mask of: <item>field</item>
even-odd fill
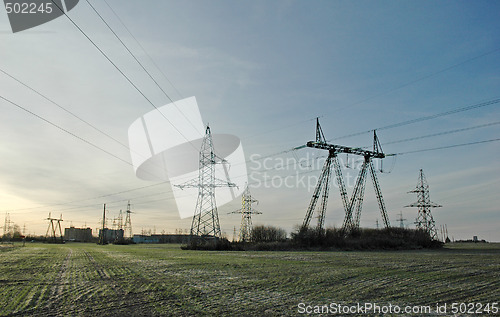
[[[309,311],[334,303],[345,305],[372,303],[379,305],[417,306],[447,303],[448,316],[452,303],[491,303],[500,301],[500,244],[466,245],[455,245],[439,251],[347,252],[242,252],[184,251],[177,245],[106,245],[69,243],[64,245],[27,243],[25,247],[0,248],[0,316],[154,316],[280,316],[299,315],[299,303],[304,303],[302,307],[309,305]],[[468,312],[459,315],[475,315]],[[375,315],[366,312],[364,316]]]

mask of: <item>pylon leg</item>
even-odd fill
[[[356,205],[354,221],[354,227],[355,229],[359,229],[360,225],[360,218],[362,210],[365,189],[366,183],[366,168],[363,174],[363,179],[361,180],[360,189],[358,193],[358,196],[356,200]]]
[[[369,166],[372,180],[376,195],[379,207],[384,224],[386,228],[390,228],[390,223],[387,214],[386,208],[380,187],[373,164],[370,159]]]
[[[324,182],[324,186],[322,195],[322,199],[321,203],[320,208],[318,211],[318,220],[317,229],[322,230],[324,226],[324,223],[326,211],[328,200],[330,183],[331,167],[331,159],[328,168],[327,166]]]
[[[368,163],[366,158],[358,175],[353,193],[347,209],[342,229],[346,233],[352,231],[356,226],[355,220],[353,218],[353,211],[355,203],[360,195],[363,187],[364,180],[366,176],[366,171]],[[361,200],[362,203],[362,197]]]
[[[308,228],[320,194],[321,190],[325,184],[326,179],[329,179],[328,175],[330,174],[331,164],[334,154],[330,153],[325,162],[321,173],[317,183],[312,197],[303,222],[302,228],[304,229]]]

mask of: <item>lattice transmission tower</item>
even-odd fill
[[[62,217],[62,213],[59,219],[51,217],[51,213],[50,212],[48,218],[45,219],[49,221],[51,221],[50,222],[47,229],[46,235],[45,237],[47,241],[51,241],[55,243],[59,242],[58,241],[57,234],[57,227],[59,230],[59,239],[62,244],[63,242],[63,236],[62,232],[61,223],[63,221]],[[49,230],[51,234],[51,240],[49,240]]]
[[[399,217],[397,220],[397,222],[398,220],[400,224],[400,228],[404,229],[405,228],[404,221],[408,220],[405,218],[403,218],[403,215],[401,210],[399,214],[398,213]]]
[[[3,232],[2,241],[4,242],[8,242],[12,236],[12,226],[10,226],[14,223],[10,220],[10,215],[7,211],[5,215],[5,220],[3,228]]]
[[[131,206],[130,201],[128,201],[126,213],[126,216],[124,226],[123,224],[124,234],[129,237],[128,238],[132,239],[133,235],[132,230],[131,217],[131,213],[133,213],[131,210]]]
[[[252,222],[252,215],[255,214],[262,214],[262,213],[253,209],[252,206],[253,203],[258,203],[258,201],[251,196],[248,186],[245,190],[242,195],[242,205],[241,209],[231,212],[231,214],[241,214],[242,216],[239,234],[239,242],[246,242],[250,241],[253,227]]]
[[[225,164],[228,162],[215,154],[212,139],[210,127],[207,125],[206,131],[199,154],[199,174],[198,179],[193,180],[181,185],[174,185],[182,189],[190,187],[198,188],[198,196],[190,232],[191,236],[201,238],[205,240],[217,239],[221,238],[221,232],[215,196],[215,188],[220,187],[237,187],[234,183],[221,180],[215,177],[215,166],[218,164]]]
[[[429,234],[431,238],[437,240],[438,238],[437,231],[435,227],[435,222],[431,213],[431,208],[442,207],[441,205],[431,202],[429,192],[429,186],[426,179],[422,169],[420,169],[417,185],[415,189],[408,193],[417,193],[417,202],[411,204],[404,207],[418,207],[418,212],[417,217],[415,223],[417,229],[423,230]]]
[[[321,203],[317,211],[317,228],[323,229],[326,210],[327,206],[332,168],[335,170],[336,178],[344,208],[345,214],[342,230],[346,233],[359,229],[361,212],[363,203],[366,180],[366,176],[369,170],[382,218],[385,227],[389,228],[390,224],[382,194],[376,173],[372,162],[373,158],[382,159],[386,157],[382,150],[381,146],[375,131],[374,130],[373,151],[366,150],[327,143],[317,117],[316,128],[316,140],[307,142],[307,147],[315,148],[329,151],[329,154],[325,162],[314,191],[302,225],[303,230],[308,228],[321,195]],[[349,199],[338,159],[338,153],[343,153],[363,156],[364,160],[357,178],[351,199]]]

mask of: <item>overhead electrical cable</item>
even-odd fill
[[[123,27],[124,27],[127,32],[134,40],[144,53],[149,59],[155,67],[162,75],[177,93],[182,100],[184,98],[180,91],[178,90],[161,69],[150,55],[144,48],[134,35],[126,25],[124,22],[116,12],[109,4],[106,0],[104,0],[104,2]]]
[[[452,130],[431,134],[416,137],[397,140],[393,141],[385,142],[381,143],[384,145],[399,143],[408,142],[421,139],[439,136],[444,135],[461,132],[467,131],[480,128],[487,127],[500,124],[500,120],[496,122],[485,124],[470,127]]]
[[[194,147],[194,146],[184,135],[154,104],[144,93],[111,59],[83,30],[61,7],[60,9],[59,5],[53,0],[51,0],[52,2],[67,18],[78,30],[79,32],[83,34],[100,53],[101,55],[105,57],[108,62],[128,81],[130,85],[142,95],[152,107],[156,109],[161,115],[186,141]]]
[[[470,62],[483,57],[500,51],[500,48],[497,48],[490,51],[481,54],[444,68],[429,74],[410,81],[380,93],[355,102],[343,107],[337,110],[341,110],[361,104],[365,102],[388,94],[416,83],[435,76],[445,72],[463,65]]]
[[[43,98],[59,108],[90,127],[103,135],[104,135],[110,139],[131,152],[143,157],[145,156],[143,154],[133,150],[127,145],[121,142],[107,133],[79,116],[53,100],[40,92],[9,73],[2,69],[0,69],[0,73],[1,72],[23,86],[28,89],[32,91]]]
[[[157,183],[153,184],[139,187],[112,193],[89,198],[88,198],[61,203],[58,203],[40,206],[34,207],[17,209],[11,210],[14,211],[20,211],[37,209],[46,208],[50,208],[58,206],[62,206],[77,203],[91,200],[95,200],[99,199],[113,196],[143,189],[157,186],[162,185],[163,185],[170,182],[168,181],[163,181],[165,182]]]
[[[500,102],[500,99],[494,99],[489,101],[444,112],[433,115],[427,116],[405,121],[398,123],[385,126],[377,129],[378,130],[384,129],[388,129],[426,120],[432,119],[451,114],[475,109]],[[306,148],[305,144],[300,146],[295,147],[267,155],[254,159],[255,160],[260,160],[275,156],[292,152],[301,149]],[[145,188],[150,187],[161,185],[170,182],[166,181],[164,182],[150,185],[131,189],[124,192],[129,192]],[[93,198],[88,198],[80,201],[92,200],[115,195],[122,193],[123,192],[114,193],[100,196]],[[368,132],[372,132],[374,130],[368,130],[355,134],[351,134],[346,136],[335,138],[336,139],[348,137],[356,135],[364,134]],[[416,151],[407,152],[401,153],[396,153],[401,155],[405,154],[414,153],[420,152],[425,150],[418,150]],[[472,143],[462,145],[454,145],[450,147],[463,146],[475,144],[478,143]],[[45,208],[50,207],[55,205],[50,206],[36,207],[33,208]],[[246,160],[244,163],[250,162],[252,160]],[[437,150],[442,148],[434,148],[433,150]],[[480,141],[479,143],[485,143],[484,141]],[[20,210],[26,210],[24,209],[17,209]],[[61,206],[62,204],[56,204]],[[441,147],[444,148],[449,148],[447,147]],[[68,204],[70,203],[63,203]]]
[[[1,72],[20,84],[43,98],[64,111],[85,124],[89,126],[93,129],[102,134],[106,136],[120,145],[129,150],[131,149],[125,144],[121,142],[104,131],[98,128],[92,124],[71,111],[64,107],[59,104],[45,95],[33,88],[7,72],[0,68],[0,72]]]
[[[448,146],[444,146],[432,148],[423,149],[411,151],[396,153],[396,155],[403,155],[415,153],[431,151],[438,150],[453,148],[473,145],[500,141],[500,138],[496,138],[498,139],[494,139],[479,141],[467,143],[450,145]]]
[[[149,71],[145,67],[122,40],[118,35],[102,16],[90,2],[87,0],[86,1],[88,4],[116,38],[142,69],[146,72],[149,77],[167,98],[181,114],[190,124],[195,130],[197,129],[190,119],[180,110],[174,101],[165,91],[159,84]],[[204,137],[201,134],[200,137]],[[179,134],[181,132],[178,130]]]
[[[64,132],[81,141],[86,143],[91,146],[117,159],[129,165],[134,166],[129,162],[121,158],[110,152],[95,144],[82,137],[81,137],[70,131],[41,116],[8,99],[0,95],[0,98],[9,103],[15,106],[29,114],[43,121]]]
[[[396,153],[396,155],[403,155],[429,151],[446,149],[480,144],[484,143],[495,142],[500,141],[500,137],[496,139],[486,140],[467,143],[451,145],[425,149]],[[282,179],[288,177],[296,177],[300,175],[306,174],[321,170],[321,168],[313,169],[291,174],[283,176],[275,176]],[[97,203],[82,206],[76,206],[56,211],[58,212],[86,208],[88,207],[101,206],[101,202]],[[138,204],[144,204],[159,201],[171,200],[175,198],[172,197],[166,197],[161,199],[151,200],[135,203]],[[141,197],[152,196],[168,193],[170,192],[166,192],[164,193],[158,193],[150,195],[141,196]],[[123,199],[121,200],[114,201],[110,203],[122,202],[130,199]],[[256,181],[249,183],[249,186],[260,182],[259,181]],[[152,185],[145,186],[142,188],[156,186],[160,184],[154,184]],[[105,195],[99,196],[100,197],[112,196],[114,194]],[[132,190],[122,191],[123,192],[128,192],[136,189],[130,189]],[[51,206],[43,206],[46,208]],[[65,205],[63,204],[56,204],[59,205]],[[91,200],[90,198],[85,200]],[[84,199],[79,201],[85,201]],[[20,210],[25,210],[23,209],[17,209]],[[318,157],[317,159],[322,157]]]
[[[379,131],[382,130],[390,129],[407,125],[437,118],[457,113],[471,110],[495,104],[500,103],[500,98],[496,98],[491,100],[459,108],[447,111],[432,115],[426,116],[404,121],[397,123],[388,125],[373,129],[363,131],[342,136],[333,138],[326,141],[329,141],[347,138],[361,135],[373,132],[375,130]]]

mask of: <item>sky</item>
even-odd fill
[[[254,207],[263,214],[253,216],[254,224],[274,225],[290,232],[302,222],[326,153],[313,149],[289,150],[315,138],[315,117],[319,117],[325,136],[331,143],[355,147],[372,146],[371,130],[376,129],[385,154],[400,153],[375,164],[391,225],[399,226],[400,211],[408,227],[413,228],[417,209],[403,207],[418,200],[415,194],[407,193],[416,187],[419,170],[423,169],[430,187],[430,199],[443,207],[431,210],[438,228],[446,223],[450,238],[500,241],[499,141],[428,151],[419,150],[497,139],[500,134],[500,102],[391,128],[392,125],[500,99],[500,2],[489,1],[173,1],[83,0],[67,14],[124,74],[121,74],[65,16],[25,31],[12,33],[4,7],[0,11],[0,95],[31,112],[0,99],[0,210],[2,217],[8,212],[11,221],[26,229],[26,234],[46,234],[48,215],[64,218],[63,227],[99,227],[104,202],[112,219],[131,202],[133,233],[150,230],[157,233],[190,229],[191,219],[180,219],[170,183],[142,180],[135,176],[128,144],[128,128],[138,118],[160,106],[195,95],[204,123],[210,124],[212,132],[239,136],[247,163],[250,192],[260,202]],[[367,180],[360,226],[374,228],[381,219],[371,181]],[[222,231],[231,239],[240,222],[240,215],[229,213],[242,207],[240,198],[218,208]],[[338,189],[332,182],[325,222],[326,227],[341,227],[344,214]],[[93,11],[90,2],[164,90],[164,94]],[[350,196],[358,169],[345,167],[343,171]],[[60,108],[11,78],[5,72],[57,103]],[[400,142],[393,142],[435,134],[439,135]],[[124,75],[145,95],[140,94]],[[341,154],[341,164],[348,158]]]

